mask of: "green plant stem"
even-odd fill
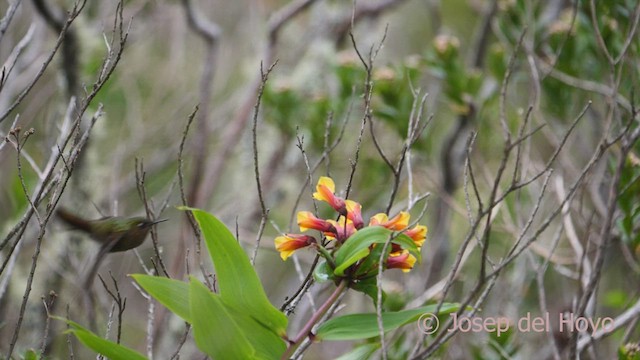
[[[317,243],[316,242],[316,247],[320,253],[326,260],[328,262],[332,269],[335,269],[335,262],[332,256],[326,248],[325,248],[321,245]]]
[[[331,295],[313,315],[294,339],[290,343],[287,349],[280,359],[289,359],[294,352],[298,347],[307,337],[311,335],[311,331],[313,327],[326,313],[329,309],[337,300],[341,294],[347,287],[349,280],[343,279]]]

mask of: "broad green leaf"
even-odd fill
[[[392,231],[380,226],[371,226],[360,230],[353,235],[337,250],[335,255],[336,267],[334,273],[338,276],[343,276],[346,269],[369,254],[369,246],[375,243],[380,244],[384,244],[392,234]],[[407,236],[403,234],[398,234],[392,241],[392,243],[400,244],[403,248],[407,250],[420,261],[420,253],[414,242]]]
[[[213,359],[255,359],[255,351],[247,339],[250,334],[243,333],[227,310],[219,295],[211,293],[207,287],[196,279],[192,277],[189,288],[190,312],[192,316],[192,323],[195,341],[198,348]]]
[[[335,279],[335,277],[333,271],[330,267],[326,261],[321,261],[315,269],[313,274],[315,281],[320,283]]]
[[[392,232],[384,227],[376,226],[371,226],[360,230],[353,235],[336,251],[335,256],[336,268],[334,271],[336,275],[340,276],[344,275],[344,271],[350,266],[370,253],[369,246],[374,243],[386,242]]]
[[[155,276],[151,276],[143,274],[132,274],[131,277],[149,294],[174,313],[182,318],[187,322],[191,322],[190,315],[189,284],[185,282],[168,278]]]
[[[40,358],[38,354],[35,350],[31,349],[30,349],[26,351],[22,358],[25,360],[37,360]]]
[[[373,247],[374,248],[369,247],[370,252],[361,262],[358,266],[357,273],[354,275],[358,278],[374,277],[378,274],[379,266],[379,261],[384,247],[382,243],[382,245]],[[392,246],[387,246],[386,253],[384,258],[387,258],[391,251]]]
[[[368,247],[365,247],[353,252],[346,254],[344,261],[340,262],[336,261],[336,268],[333,273],[337,276],[344,276],[344,273],[347,268],[354,264],[361,259],[369,255],[370,251]]]
[[[338,360],[366,360],[371,359],[374,353],[381,347],[379,343],[368,343],[359,346],[335,359]]]
[[[374,313],[364,313],[360,314],[351,314],[331,319],[320,326],[317,331],[316,338],[319,340],[354,340],[371,338],[379,335],[379,330],[377,320],[377,315]],[[393,312],[382,313],[384,331],[387,332],[398,328],[411,322],[418,320],[424,314],[433,313],[438,305],[434,304],[415,309]],[[442,306],[438,315],[447,314],[456,311],[460,308],[459,304],[445,303]]]
[[[187,210],[191,210],[199,224],[216,271],[220,294],[225,304],[240,310],[252,317],[280,336],[286,335],[287,320],[286,316],[271,304],[266,295],[258,277],[247,256],[233,235],[222,222],[209,213],[197,209],[181,208]]]
[[[286,344],[284,339],[244,312],[228,306],[225,307],[239,328],[246,334],[249,341],[255,349],[255,356],[260,359],[279,359],[286,350]]]
[[[159,277],[150,276],[141,274],[130,275],[151,295],[170,310],[180,316],[186,321],[191,323],[190,308],[190,283]],[[237,325],[240,331],[245,334],[252,334],[246,337],[255,349],[256,355],[260,358],[270,359],[271,358],[277,358],[287,349],[283,339],[245,313],[226,306],[223,301],[224,307],[229,315]],[[221,329],[226,332],[225,325]]]
[[[147,358],[141,354],[131,349],[116,343],[102,338],[96,335],[75,322],[61,317],[53,317],[56,319],[64,321],[72,328],[69,331],[77,337],[83,345],[112,360],[145,360]]]
[[[378,290],[376,277],[372,277],[367,279],[359,281],[355,283],[350,285],[350,288],[363,293],[369,296],[373,300],[374,304],[377,303],[377,294]],[[385,304],[386,294],[383,290],[382,295],[382,302]]]

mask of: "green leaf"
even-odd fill
[[[244,312],[227,306],[227,310],[231,315],[238,326],[248,338],[255,350],[256,357],[262,359],[279,359],[286,350],[286,344],[283,338],[276,334],[270,329],[269,329]]]
[[[363,293],[369,296],[372,300],[375,305],[377,302],[377,294],[378,290],[376,277],[372,277],[367,279],[359,281],[355,283],[350,285],[350,288]],[[386,294],[383,290],[382,295],[382,302],[385,304]]]
[[[199,349],[214,359],[255,359],[255,351],[247,339],[247,335],[237,325],[218,295],[211,293],[207,287],[196,279],[192,277],[189,288],[190,310],[192,317],[192,323],[195,342]]]
[[[335,280],[335,277],[333,271],[329,265],[326,261],[321,261],[315,268],[313,274],[315,281],[319,283],[325,282],[331,280],[331,281]]]
[[[170,310],[178,315],[188,322],[193,323],[191,314],[190,303],[190,287],[189,283],[170,279],[139,274],[131,275],[147,292]],[[237,325],[238,331],[244,335],[255,349],[256,358],[270,359],[277,358],[286,350],[286,345],[283,339],[245,313],[228,306],[223,303],[223,312],[225,311]],[[227,332],[227,324],[224,323],[217,331]],[[197,317],[201,318],[200,310],[198,310]],[[218,295],[218,301],[222,300]],[[214,307],[215,311],[220,311]]]
[[[147,358],[141,354],[131,349],[116,343],[102,338],[96,335],[75,322],[61,317],[53,317],[53,318],[64,321],[72,328],[68,331],[74,334],[80,341],[83,345],[112,360],[145,360]]]
[[[174,313],[182,318],[187,322],[191,322],[190,311],[189,284],[185,282],[168,278],[155,276],[151,276],[143,274],[132,274],[131,277],[149,294]]]
[[[369,278],[374,277],[378,274],[379,270],[379,261],[381,257],[384,246],[369,247],[370,251],[369,255],[360,262],[358,266],[356,274],[355,274],[357,278]],[[387,246],[384,257],[382,258],[386,259],[389,255],[393,246]]]
[[[368,343],[359,346],[355,348],[349,352],[342,355],[335,360],[366,360],[371,359],[374,353],[381,347],[379,343]]]
[[[24,354],[22,358],[25,360],[37,360],[40,358],[35,350],[31,349],[28,349]]]
[[[204,211],[196,209],[181,208],[185,210],[191,210],[199,224],[208,250],[215,267],[221,297],[225,304],[245,313],[281,337],[286,334],[287,320],[286,316],[271,304],[266,295],[258,277],[247,256],[232,234],[221,221]]]
[[[316,338],[319,340],[354,340],[371,338],[379,335],[379,330],[377,320],[377,315],[374,313],[364,313],[360,314],[351,314],[331,319],[320,326],[317,331]],[[407,310],[396,312],[388,312],[382,314],[383,326],[385,332],[391,331],[411,322],[418,320],[423,314],[434,313],[438,305],[434,304],[415,309]],[[442,306],[438,315],[447,314],[456,311],[460,308],[460,304],[445,303]]]
[[[369,248],[373,243],[384,244],[392,234],[392,231],[380,226],[371,226],[360,230],[353,235],[336,251],[335,256],[336,268],[334,272],[337,276],[343,276],[346,269],[368,255],[370,251]],[[402,248],[407,250],[420,261],[421,257],[418,248],[411,238],[403,234],[398,234],[392,241],[392,243],[400,244]]]
[[[637,346],[637,344],[633,344],[629,343],[630,344],[622,345],[618,350],[618,360],[640,360],[640,352],[637,351],[633,349]]]

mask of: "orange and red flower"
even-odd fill
[[[389,269],[396,268],[400,269],[404,272],[407,272],[411,270],[415,264],[416,258],[412,255],[406,250],[405,250],[400,253],[396,255],[392,254],[387,258],[387,268]]]
[[[408,226],[410,215],[409,213],[402,211],[400,213],[391,219],[389,219],[387,214],[379,213],[371,217],[370,221],[369,226],[376,226],[376,225],[384,227],[388,229],[397,231],[406,229]]]
[[[318,218],[309,211],[300,211],[297,215],[297,222],[299,226],[301,231],[304,232],[310,229],[317,230],[324,232],[328,232],[335,233],[336,231],[335,227],[329,221],[322,219]]]
[[[361,212],[362,205],[354,201],[350,200],[345,200],[345,203],[347,211],[347,218],[353,222],[353,224],[356,229],[361,229],[364,225]]]
[[[417,225],[411,229],[404,231],[404,234],[411,238],[413,240],[417,247],[422,247],[426,239],[427,229],[427,227],[423,225]]]
[[[342,243],[348,239],[352,235],[357,231],[352,221],[348,219],[343,216],[340,216],[338,221],[332,220],[326,220],[333,225],[336,231],[332,233],[326,231],[325,236],[330,239],[335,239]]]
[[[282,260],[285,260],[292,255],[294,251],[308,246],[314,243],[316,243],[316,239],[312,236],[296,234],[285,234],[284,236],[280,236],[275,238],[275,244],[276,250],[280,252]]]
[[[335,195],[335,183],[331,178],[327,177],[320,177],[320,178],[316,187],[316,192],[314,192],[313,197],[314,199],[326,202],[335,210],[341,215],[346,216],[347,212],[345,200]]]
[[[321,177],[317,183],[316,190],[313,194],[314,199],[328,203],[339,215],[337,220],[320,218],[308,211],[300,211],[297,215],[297,222],[301,231],[314,230],[319,231],[328,239],[337,241],[332,249],[337,249],[354,234],[365,226],[362,215],[362,205],[356,201],[343,199],[335,194],[335,183],[331,178]],[[426,226],[417,224],[409,230],[410,213],[402,211],[390,219],[386,213],[379,213],[370,218],[368,226],[380,226],[395,232],[401,232],[413,240],[418,250],[423,246],[428,231]],[[323,243],[318,243],[314,237],[306,235],[294,234],[286,234],[275,239],[276,247],[284,261],[291,256],[295,250],[313,245],[329,261],[333,254],[325,249]],[[413,267],[418,259],[399,243],[393,242],[391,246],[390,253],[386,261],[386,267],[390,269],[397,268],[407,273]],[[366,262],[360,262],[358,266]],[[363,270],[366,274],[366,269],[358,269]]]

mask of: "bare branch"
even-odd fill
[[[74,7],[70,13],[62,29],[61,30],[53,49],[43,63],[40,69],[29,84],[27,86],[20,94],[17,99],[13,102],[5,112],[0,115],[0,123],[4,121],[17,107],[24,99],[34,86],[40,79],[51,62],[64,40],[67,32],[70,26],[83,9],[86,4],[86,0],[78,0],[74,5]]]
[[[23,0],[14,0],[13,2],[9,2],[9,6],[5,15],[0,21],[0,42],[1,42],[15,14],[17,9]]]

